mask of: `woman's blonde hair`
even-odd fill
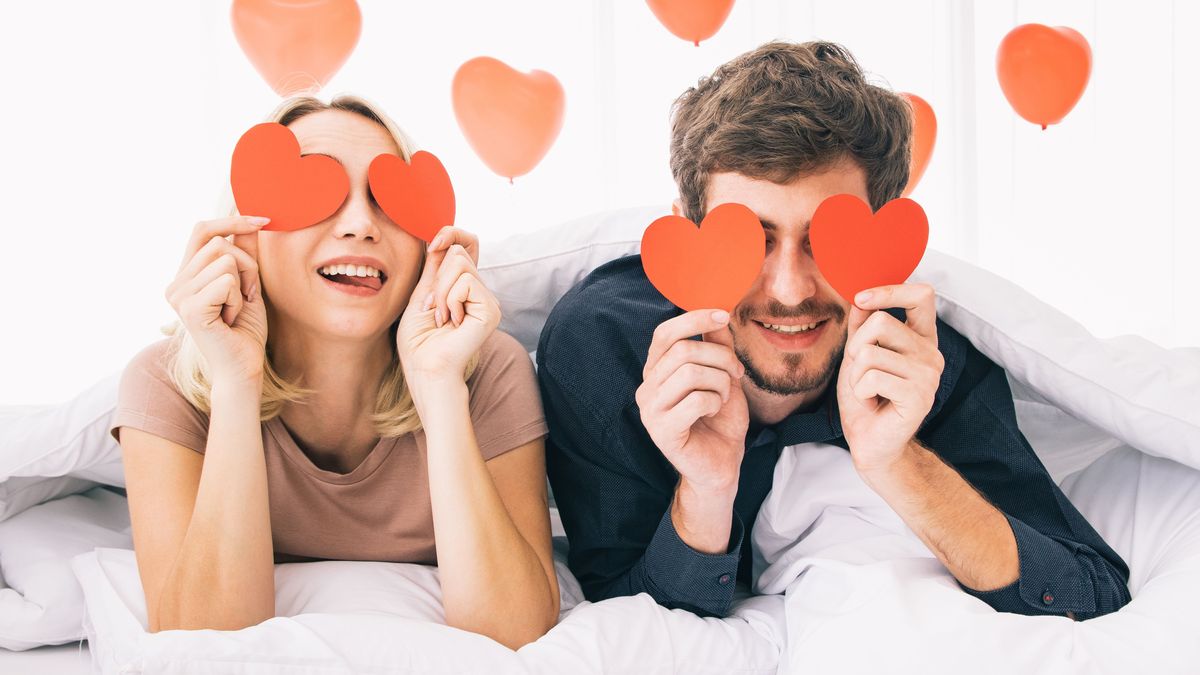
[[[400,436],[422,429],[395,347],[395,335],[399,319],[390,326],[392,357],[378,389],[372,420],[380,437]],[[186,400],[207,416],[211,410],[210,396],[211,386],[204,357],[182,323],[177,320],[162,331],[171,337],[169,348],[169,373],[174,383]],[[327,110],[338,110],[358,114],[383,126],[394,139],[402,158],[408,162],[415,146],[404,131],[376,106],[364,99],[353,95],[341,95],[326,103],[312,96],[303,95],[285,99],[271,114],[266,121],[287,125],[306,115]],[[300,402],[313,391],[281,377],[271,363],[271,351],[268,344],[264,354],[263,384],[260,405],[260,420],[266,421],[278,416],[287,402]],[[469,361],[463,379],[469,378],[478,364],[478,352]],[[268,294],[260,291],[264,302],[269,302]]]

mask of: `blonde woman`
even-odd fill
[[[196,224],[167,298],[181,320],[172,335],[136,355],[124,374],[112,430],[123,450],[136,555],[145,595],[150,630],[244,628],[275,616],[273,562],[325,559],[393,561],[439,565],[446,624],[485,635],[513,649],[540,637],[556,622],[559,604],[546,499],[543,438],[546,430],[532,365],[518,341],[497,330],[499,305],[477,275],[478,239],[460,229],[444,228],[429,247],[388,220],[370,194],[366,169],[381,152],[408,158],[412,149],[405,136],[384,114],[359,97],[340,97],[327,104],[311,97],[286,100],[270,118],[291,128],[305,154],[327,154],[341,163],[350,178],[351,192],[337,213],[317,225],[292,232],[260,231],[265,219],[246,214]]]

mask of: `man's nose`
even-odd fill
[[[764,289],[767,295],[780,303],[789,307],[799,305],[817,293],[817,269],[811,256],[797,246],[778,246],[768,254],[764,267],[765,282]]]

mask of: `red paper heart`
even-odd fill
[[[893,199],[873,214],[869,206],[855,195],[839,194],[825,199],[813,214],[809,235],[813,256],[823,276],[843,298],[852,303],[855,295],[860,291],[878,286],[904,283],[922,260],[928,241],[928,222],[925,212],[915,201],[905,198]]]
[[[699,227],[687,218],[671,215],[656,219],[644,232],[641,243],[642,263],[649,280],[668,300],[686,311],[709,308],[732,311],[753,285],[761,271],[765,255],[765,233],[757,216],[746,205],[727,203],[718,206],[708,213]]]
[[[235,202],[239,213],[250,216],[265,216],[271,219],[265,230],[291,231],[317,224],[337,212],[349,192],[349,180],[342,166],[333,158],[323,155],[300,156],[300,145],[289,127],[276,123],[262,123],[253,127],[242,136],[234,149],[231,170],[231,181]]]
[[[398,156],[390,154],[377,155],[368,168],[368,179],[372,193],[382,209],[392,221],[409,233],[429,243],[444,226],[454,225],[456,203],[452,183],[443,165],[437,157],[427,151],[419,151],[412,155],[409,164]]]

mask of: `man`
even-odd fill
[[[935,315],[935,292],[927,285],[903,284],[864,291],[849,305],[824,280],[812,258],[806,231],[815,208],[831,194],[853,193],[876,209],[900,195],[909,177],[910,111],[900,96],[867,83],[852,54],[835,44],[771,42],[728,63],[677,99],[672,118],[671,167],[680,192],[674,211],[698,222],[719,203],[738,202],[755,211],[767,233],[766,259],[756,283],[731,314],[710,309],[682,313],[649,284],[638,256],[616,260],[597,269],[562,299],[545,324],[536,356],[549,427],[548,472],[570,544],[569,564],[590,600],[647,592],[662,605],[719,617],[728,613],[736,582],[750,581],[750,532],[783,447],[812,441],[844,446],[864,483],[883,498],[969,592],[999,611],[1089,618],[1117,610],[1129,601],[1126,566],[1060,492],[1018,428],[1005,373]]]

